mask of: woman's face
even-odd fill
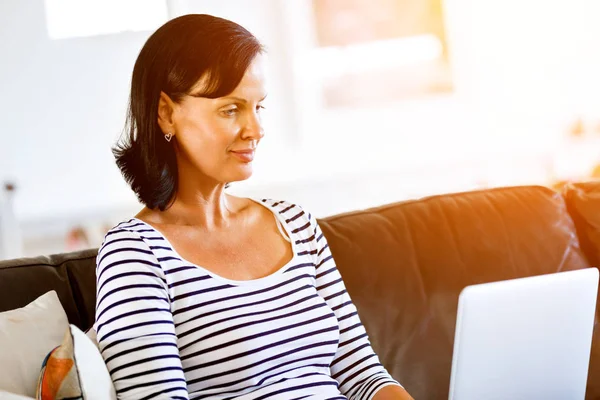
[[[172,121],[173,134],[176,138],[176,151],[180,176],[195,179],[209,179],[217,183],[224,183],[248,179],[252,173],[252,164],[257,146],[264,134],[261,122],[262,103],[266,96],[263,56],[259,55],[251,63],[238,86],[228,96],[215,99],[189,96],[185,96],[179,104],[173,104]],[[196,86],[200,93],[202,86],[202,80]]]

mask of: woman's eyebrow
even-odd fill
[[[243,103],[248,103],[248,100],[240,97],[234,96],[228,96],[221,98],[224,100],[234,100]],[[265,93],[265,96],[261,99],[258,101],[264,101],[267,96]]]

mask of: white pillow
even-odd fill
[[[76,365],[78,372],[83,398],[87,400],[111,400],[116,399],[116,392],[111,378],[102,356],[97,346],[91,338],[74,325],[70,325],[71,334],[73,339],[74,346],[74,356]]]
[[[31,397],[35,397],[37,382],[42,362],[46,356],[52,349],[61,344],[65,332],[69,325],[67,316],[55,291],[49,291],[25,307],[0,313],[0,389],[12,393]]]
[[[7,392],[0,390],[0,400],[36,400],[33,398],[16,394]]]

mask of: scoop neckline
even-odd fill
[[[271,206],[260,200],[249,198],[248,199],[268,209],[282,225],[290,240],[290,245],[293,253],[292,257],[288,262],[278,269],[270,274],[260,278],[245,280],[236,280],[227,278],[215,273],[200,265],[194,263],[181,256],[164,234],[158,229],[152,225],[134,216],[132,220],[138,221],[151,229],[159,235],[166,243],[171,251],[177,258],[183,262],[200,270],[214,279],[224,282],[233,286],[243,286],[256,285],[269,282],[276,279],[286,271],[298,259],[298,251],[296,242],[292,239],[292,235],[289,226],[283,217],[275,210]]]

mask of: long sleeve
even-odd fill
[[[341,392],[351,400],[370,400],[378,390],[385,386],[399,384],[389,374],[380,363],[379,359],[372,349],[366,332],[361,322],[356,308],[352,302],[331,253],[327,242],[316,221],[309,217],[314,230],[315,238],[317,244],[316,281],[317,291],[325,300],[337,317],[340,329],[340,337],[338,349],[333,361],[330,366],[332,377],[338,381]]]
[[[108,233],[97,257],[97,290],[95,327],[101,352],[115,385],[118,399],[189,399],[178,348],[165,275],[154,254],[139,234],[116,227]]]

